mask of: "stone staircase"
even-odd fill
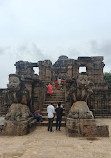
[[[9,107],[6,105],[2,105],[0,111],[0,117],[3,116],[5,116],[8,112]]]
[[[45,119],[42,123],[38,123],[39,125],[44,126],[48,126],[48,119],[47,114],[48,116],[47,111],[47,106],[52,103],[53,103],[53,104],[56,109],[58,102],[61,102],[61,104],[63,107],[63,114],[62,119],[61,126],[65,126],[66,122],[65,110],[64,106],[65,108],[65,93],[64,89],[58,89],[54,88],[53,91],[53,92],[52,96],[47,96],[46,94],[46,97],[43,108],[41,113],[44,119]],[[53,126],[57,125],[56,124],[56,115],[53,122]]]

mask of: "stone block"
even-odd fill
[[[109,137],[109,127],[106,125],[96,122],[96,120],[92,119],[75,119],[67,118],[66,125],[66,130],[69,136],[76,137]]]
[[[20,136],[25,135],[31,132],[36,126],[36,120],[35,119],[31,119],[30,117],[30,120],[18,122],[19,121],[6,121],[4,125],[0,125],[0,135],[17,136]]]
[[[108,126],[106,125],[97,125],[96,123],[96,126],[92,125],[93,126],[85,125],[83,127],[83,136],[86,137],[109,137],[109,133]]]

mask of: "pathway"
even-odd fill
[[[56,131],[54,126],[54,132],[49,132],[47,131],[47,127],[43,126],[38,126],[35,131],[25,136],[10,136],[12,137],[6,136],[0,136],[0,143],[1,141],[0,150],[0,157],[3,158],[111,158],[111,119],[101,119],[99,120],[103,122],[110,125],[110,137],[108,138],[101,138],[89,139],[89,140],[85,138],[77,138],[68,137],[65,132],[65,127],[61,127],[61,131]]]

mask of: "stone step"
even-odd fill
[[[64,98],[63,97],[65,98],[65,95],[57,94],[59,95],[54,94],[50,96],[46,96],[46,98],[51,98],[58,97],[62,98],[60,97]]]
[[[44,101],[44,103],[50,102],[50,104],[52,100],[52,103],[55,102],[57,103],[60,102],[62,103],[66,101],[65,100],[60,98],[61,99],[58,98],[54,98],[56,99],[49,99]]]
[[[54,101],[50,101],[46,103],[44,103],[44,107],[47,108],[45,107],[51,104],[51,103],[55,106],[57,106],[59,104],[57,103],[61,101],[53,102]],[[62,102],[61,105],[64,106],[65,104],[65,102]]]
[[[45,101],[55,100],[59,100],[64,101],[66,99],[63,97],[53,97],[49,98],[46,98]]]
[[[44,104],[48,104],[52,102],[52,103],[56,103],[61,102],[61,104],[65,102],[64,101],[58,100],[53,100],[49,101],[45,101]]]
[[[111,114],[107,114],[109,115],[105,114],[107,115],[103,114],[101,114],[99,115],[97,114],[93,116],[96,118],[111,118]]]
[[[42,111],[41,114],[43,117],[47,118],[48,114],[47,115],[47,111]],[[64,110],[62,116],[65,117],[65,112]]]
[[[64,92],[65,90],[66,89],[58,88],[58,89],[54,87],[53,90],[53,91],[60,92]]]
[[[45,111],[47,111],[47,107],[44,107],[42,110],[42,112]],[[63,107],[63,112],[65,112],[65,109]],[[55,106],[55,108],[56,108],[56,107]]]
[[[0,112],[0,116],[5,116],[7,113],[8,112]]]
[[[61,90],[53,89],[53,91],[52,89],[53,93],[65,93],[65,90]]]
[[[50,103],[48,104],[44,104],[44,108],[47,108],[48,105],[50,105]],[[55,107],[56,108],[58,104],[59,103],[56,103],[52,105]],[[62,104],[63,107],[65,107],[65,104]]]
[[[52,91],[55,93],[65,93],[65,90],[61,90],[53,89]]]
[[[65,89],[63,88],[59,88],[53,87],[53,90],[56,91],[65,91]]]
[[[51,94],[65,94],[65,91],[55,90],[51,90],[54,92]]]
[[[41,114],[45,120],[41,123],[37,123],[38,125],[43,126],[48,126],[48,119],[47,114],[48,116],[47,111],[47,106],[51,104],[52,102],[55,108],[56,108],[58,104],[58,102],[62,102],[61,103],[63,107],[65,106],[65,93],[64,89],[58,89],[54,88],[53,90],[53,94],[51,96],[47,95],[46,96],[45,103],[44,101],[44,106],[42,107],[44,107],[41,112]],[[64,109],[63,114],[61,125],[61,126],[65,126],[66,124],[65,109]],[[53,126],[57,125],[56,124],[56,115],[53,123]]]
[[[43,121],[48,121],[48,116],[43,116],[43,119],[46,119]],[[62,121],[66,121],[66,116],[62,116]],[[57,117],[55,115],[55,121]]]
[[[45,100],[54,99],[64,99],[62,98],[66,99],[65,98],[64,96],[48,96],[50,97],[46,97]]]
[[[52,103],[57,106],[58,104],[58,102],[61,102],[61,105],[65,105],[65,101],[52,101],[53,100],[45,102],[44,101],[44,105],[48,105]]]
[[[37,126],[47,126],[48,128],[48,121],[42,121],[44,122],[39,123],[41,122],[37,122]],[[65,127],[66,126],[66,122],[64,121],[61,122],[61,127]],[[56,127],[56,121],[54,119],[53,123],[53,127]]]
[[[47,111],[42,111],[41,114],[43,116],[47,116]],[[65,116],[65,113],[63,111],[63,116]]]

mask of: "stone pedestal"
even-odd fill
[[[69,136],[76,137],[109,137],[109,128],[108,126],[96,121],[97,120],[91,119],[77,119],[67,118],[66,125],[66,130]]]
[[[26,121],[18,121],[20,122],[16,121],[7,121],[3,124],[5,125],[0,125],[0,135],[16,136],[22,136],[27,134],[31,132],[36,126],[36,120],[32,118],[30,118]]]

